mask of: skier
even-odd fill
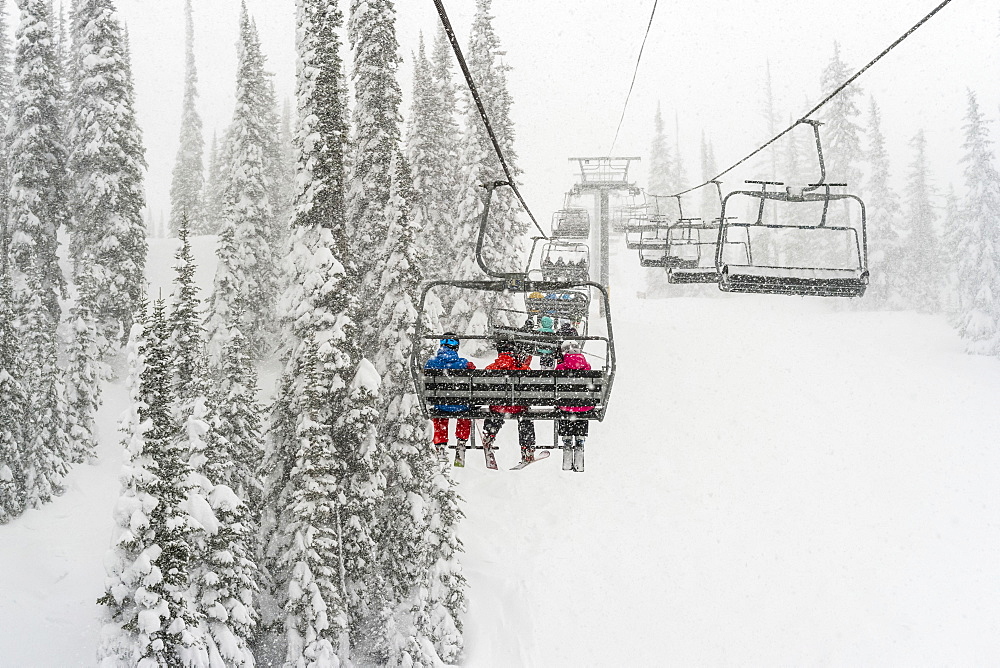
[[[536,440],[534,425],[529,416],[524,415],[527,406],[490,406],[490,411],[499,415],[484,420],[484,448],[491,449],[494,441],[505,420],[503,416],[518,415],[518,432],[522,463],[534,461]],[[510,340],[497,340],[496,345],[498,354],[496,360],[487,366],[486,370],[530,370],[531,357],[523,347]]]
[[[583,472],[584,468],[584,446],[589,428],[589,421],[570,414],[567,418],[558,420],[558,434],[562,437],[563,451],[563,458],[562,469]],[[568,340],[563,342],[561,347],[562,353],[560,363],[556,366],[556,370],[591,370],[591,366],[582,353],[581,341],[575,340]],[[561,410],[571,413],[579,413],[592,410],[592,407],[576,406],[578,407],[562,407]]]
[[[537,350],[539,357],[540,369],[552,369],[556,366],[555,352],[554,348],[539,347]],[[538,333],[555,335],[552,317],[545,315],[540,318],[539,322]]]
[[[439,341],[440,347],[436,354],[426,362],[425,369],[476,369],[475,365],[470,361],[458,355],[460,342],[456,335],[450,332],[445,334]],[[432,419],[433,425],[433,444],[438,454],[443,456],[446,452],[449,438],[449,418],[437,418]],[[464,451],[471,432],[471,420],[467,418],[458,418],[455,433],[459,451]],[[451,413],[458,413],[469,410],[469,406],[463,405],[439,405],[434,407],[441,411]]]
[[[579,335],[577,330],[569,320],[563,321],[558,330],[557,333],[561,338],[575,337]]]

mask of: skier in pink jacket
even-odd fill
[[[558,434],[562,437],[563,451],[563,470],[572,470],[581,473],[584,469],[584,446],[588,431],[589,421],[571,414],[592,411],[592,407],[577,407],[564,407],[560,409],[570,414],[564,419],[558,420]],[[581,342],[577,340],[567,340],[561,344],[562,356],[560,363],[556,366],[556,370],[591,370],[591,366],[583,354]]]

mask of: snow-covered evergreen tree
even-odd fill
[[[226,162],[222,152],[226,141],[220,142],[217,133],[213,133],[209,154],[207,175],[203,191],[203,208],[206,233],[216,234],[220,226],[223,213],[224,183],[223,166]]]
[[[909,232],[904,241],[898,269],[906,288],[904,301],[908,307],[924,312],[937,312],[940,308],[943,269],[941,245],[938,239],[936,227],[937,215],[931,200],[933,194],[926,154],[926,140],[921,129],[910,141],[914,153],[906,183],[903,206]]]
[[[77,279],[76,302],[69,312],[68,323],[70,331],[70,339],[66,351],[66,377],[65,381],[67,418],[66,432],[71,445],[72,461],[78,462],[96,459],[97,436],[95,421],[96,413],[101,403],[101,384],[103,380],[101,353],[104,348],[90,306],[96,302],[93,293],[101,288],[101,283],[98,279],[99,274],[95,268],[90,273],[80,274]]]
[[[254,599],[259,588],[259,573],[254,556],[256,524],[246,503],[226,484],[219,482],[235,464],[229,457],[239,447],[229,447],[232,443],[211,435],[220,422],[210,417],[202,397],[193,401],[185,423],[185,437],[192,472],[188,506],[196,516],[201,530],[194,535],[190,574],[194,591],[193,598],[197,616],[203,621],[201,630],[212,666],[254,666],[254,660],[250,646],[258,618]],[[243,344],[237,335],[226,344]]]
[[[464,600],[464,579],[439,577],[440,568],[459,573],[456,552],[447,549],[458,545],[441,539],[454,532],[459,513],[441,516],[440,502],[454,504],[458,500],[447,496],[451,483],[441,475],[440,465],[426,438],[426,422],[407,367],[418,317],[415,306],[419,293],[421,258],[415,242],[418,229],[411,217],[409,171],[401,156],[394,167],[387,263],[381,281],[382,301],[380,319],[388,324],[379,339],[377,368],[383,380],[382,393],[389,399],[379,429],[379,440],[386,445],[382,467],[386,478],[386,490],[377,537],[383,573],[387,573],[387,594],[395,615],[386,629],[388,665],[435,665],[439,652],[449,652],[451,661],[459,655],[462,645],[460,624],[443,600]]]
[[[968,105],[964,128],[965,137],[962,162],[966,191],[961,203],[957,229],[949,230],[951,256],[957,258],[959,295],[958,332],[965,339],[968,351],[977,354],[997,354],[1000,350],[1000,328],[997,321],[997,301],[1000,291],[1000,237],[997,230],[997,222],[1000,218],[1000,174],[997,169],[987,120],[980,110],[976,94],[970,90],[967,95]]]
[[[875,99],[871,96],[868,121],[868,147],[866,155],[870,170],[865,186],[865,197],[867,213],[870,282],[865,298],[876,307],[898,308],[901,304],[902,294],[909,277],[902,276],[900,236],[900,200],[890,183],[890,167],[885,138],[882,132],[881,113]]]
[[[679,116],[675,111],[675,121],[674,136],[675,140],[672,179],[675,184],[677,189],[682,189],[688,185],[693,185],[688,183],[688,177],[681,150],[680,143]]]
[[[175,292],[169,322],[171,333],[169,343],[174,397],[181,402],[190,402],[205,392],[204,373],[198,369],[204,365],[204,338],[198,289],[194,279],[196,269],[189,239],[189,222],[186,215],[182,215],[177,232],[181,244],[175,256],[176,263]]]
[[[419,226],[418,243],[424,255],[438,260],[426,267],[427,278],[439,279],[450,275],[460,256],[467,254],[469,249],[458,248],[452,243],[455,221],[453,208],[456,200],[457,186],[458,127],[454,118],[456,97],[449,67],[454,57],[442,29],[436,42],[433,63],[426,56],[422,35],[414,64],[413,94],[406,139],[406,157],[411,169],[411,177],[415,194],[413,204],[414,223]],[[444,46],[443,53],[439,51],[439,44]]]
[[[375,533],[379,514],[379,506],[385,494],[385,480],[380,465],[380,451],[377,432],[380,419],[380,378],[374,366],[364,357],[358,364],[343,403],[333,425],[333,438],[343,470],[340,488],[343,502],[339,510],[339,522],[341,561],[344,569],[345,599],[349,615],[352,646],[359,655],[380,658],[384,649],[384,624],[390,612],[385,594],[385,574],[378,559]]]
[[[458,226],[454,239],[455,247],[469,249],[462,259],[458,272],[460,279],[477,278],[482,276],[474,255],[475,242],[486,193],[480,184],[504,178],[503,171],[471,95],[466,93],[466,114],[459,162],[461,170],[457,216]],[[492,0],[478,0],[466,56],[469,67],[506,160],[514,178],[520,174],[514,144],[515,134],[511,111],[512,101],[507,82],[509,67],[503,62],[499,38],[494,30],[491,9]],[[519,206],[510,188],[499,188],[493,194],[483,256],[488,266],[500,271],[514,271],[524,269],[520,266],[526,253],[525,238],[527,227],[519,215]],[[485,333],[489,313],[499,302],[495,296],[464,291],[454,303],[450,315],[452,327],[472,334]],[[470,353],[479,352],[472,347]]]
[[[88,305],[97,321],[100,333],[108,345],[118,345],[127,334],[145,284],[144,272],[147,244],[142,211],[145,205],[143,181],[145,166],[142,136],[135,116],[133,87],[125,32],[112,0],[78,0],[73,16],[74,80],[77,84],[71,94],[68,142],[72,189],[70,193],[73,210],[70,249],[77,281],[82,274],[101,275],[101,289],[84,296],[94,302]]]
[[[260,511],[262,490],[257,470],[263,454],[263,438],[261,422],[261,407],[257,400],[258,389],[257,372],[246,348],[244,338],[237,328],[229,332],[216,382],[210,394],[208,419],[211,429],[207,435],[205,474],[213,483],[226,485],[246,504],[249,514],[247,521],[256,526]]]
[[[670,195],[677,191],[677,184],[673,181],[674,173],[673,161],[667,139],[660,103],[658,101],[654,121],[654,132],[650,147],[648,175],[648,192],[654,195]]]
[[[375,427],[379,415],[372,392],[378,377],[371,364],[361,359],[357,321],[359,279],[353,265],[347,262],[350,247],[345,202],[346,99],[338,33],[344,18],[335,5],[324,0],[297,0],[297,187],[295,222],[290,242],[287,288],[280,309],[285,338],[281,347],[285,363],[274,404],[263,468],[266,473],[262,535],[265,567],[270,584],[263,622],[270,633],[259,645],[270,659],[290,665],[341,665],[350,660],[353,642],[360,644],[382,609],[373,606],[370,594],[375,552],[370,533],[378,496],[383,488],[377,477]]]
[[[860,114],[858,102],[863,93],[856,84],[851,84],[831,100],[823,109],[821,119],[825,124],[822,129],[824,156],[827,178],[827,182],[846,182],[849,187],[858,188],[861,182],[861,173],[859,164],[863,157],[861,146],[861,128],[857,120]],[[834,56],[823,70],[821,78],[821,90],[824,95],[829,94],[850,77],[852,73],[841,57],[839,42],[834,42]]]
[[[21,322],[22,351],[25,362],[25,379],[31,379],[26,386],[28,402],[24,456],[25,490],[27,507],[36,508],[63,491],[62,482],[72,458],[71,448],[66,429],[66,409],[62,370],[58,367],[58,342],[55,323],[43,300],[41,271],[31,269],[27,275],[27,298]]]
[[[286,648],[283,655],[273,657],[289,665],[338,666],[349,661],[350,642],[341,528],[342,491],[339,484],[343,474],[332,438],[322,378],[324,371],[319,363],[315,342],[310,340],[300,351],[300,374],[297,385],[299,403],[292,445],[296,450],[292,464],[287,470],[285,507],[281,512],[280,539],[268,547],[281,549],[268,555],[274,557],[272,571],[279,588],[275,596],[282,610],[281,624]]]
[[[196,532],[203,527],[190,513],[191,472],[187,462],[187,438],[182,439],[172,412],[171,374],[167,341],[169,332],[162,300],[156,302],[150,322],[133,325],[128,346],[130,407],[121,427],[125,435],[125,458],[121,475],[122,493],[113,513],[117,527],[107,562],[106,594],[98,601],[107,608],[98,654],[103,666],[138,665],[161,666],[207,665],[208,657],[198,614],[191,596],[190,562]]]
[[[0,525],[23,513],[26,504],[25,485],[26,434],[24,426],[29,408],[27,392],[23,383],[23,364],[21,358],[21,345],[16,327],[11,281],[5,262],[0,262]],[[5,243],[0,238],[0,249]]]
[[[61,317],[59,298],[65,296],[65,281],[58,263],[58,230],[67,220],[66,151],[62,140],[61,91],[51,9],[47,0],[25,0],[21,3],[20,20],[15,36],[14,75],[14,95],[5,137],[8,158],[9,198],[6,221],[10,267],[16,296],[25,288],[27,273],[37,272],[29,281],[37,281],[42,302],[47,309],[53,329]]]
[[[178,234],[182,217],[187,216],[190,228],[197,234],[208,232],[203,211],[204,169],[203,161],[204,145],[201,119],[196,107],[197,93],[197,72],[194,54],[194,26],[191,0],[185,0],[184,8],[185,28],[185,56],[184,89],[179,146],[172,174],[170,193],[171,204],[170,215],[171,234]]]
[[[238,56],[236,107],[229,133],[231,142],[231,166],[225,192],[225,206],[217,253],[219,260],[215,277],[207,327],[210,358],[217,359],[229,327],[235,324],[231,315],[237,311],[243,314],[239,326],[253,355],[260,358],[268,348],[268,335],[272,328],[278,287],[276,261],[274,212],[270,197],[271,187],[265,153],[275,140],[273,117],[273,97],[264,67],[265,61],[256,27],[249,17],[244,4],[241,14]]]
[[[401,62],[395,28],[395,7],[392,0],[351,0],[347,34],[354,60],[352,74],[356,102],[353,111],[352,157],[347,195],[348,214],[353,236],[353,252],[361,280],[361,300],[368,305],[376,304],[379,281],[386,260],[387,212],[393,175],[391,165],[400,143],[400,115],[401,93],[397,79],[397,70]],[[365,336],[364,352],[372,355],[374,342],[383,325],[375,315],[377,308],[366,308],[362,326]]]
[[[945,199],[943,222],[942,246],[946,269],[944,273],[944,290],[942,307],[952,321],[959,315],[959,293],[958,268],[961,262],[957,246],[959,242],[958,235],[962,228],[960,202],[953,184],[949,184]]]
[[[437,464],[433,450],[427,447],[426,420],[421,412],[408,367],[417,317],[415,305],[419,290],[421,259],[414,242],[417,231],[408,200],[412,199],[408,168],[401,155],[393,163],[386,265],[381,277],[379,321],[387,323],[378,340],[376,367],[382,379],[382,391],[387,403],[379,428],[379,441],[384,444],[381,467],[386,480],[385,498],[380,508],[377,539],[382,571],[386,574],[386,596],[394,616],[386,628],[388,665],[425,664],[431,659],[421,656],[421,629],[416,628],[413,610],[423,606],[416,586],[423,578],[428,546],[422,542],[429,520],[427,516],[429,480]]]
[[[0,0],[0,123],[6,128],[10,115],[13,93],[13,82],[11,68],[11,60],[6,8],[7,4],[6,0]],[[0,141],[0,183],[7,184],[9,179],[8,164],[8,146],[7,141]],[[7,188],[0,188],[0,222],[0,229],[6,225],[8,195]],[[6,255],[5,242],[0,245]]]

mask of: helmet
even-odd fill
[[[565,353],[566,352],[580,352],[582,349],[582,342],[578,340],[567,340],[562,342],[561,346],[561,350]]]
[[[447,331],[442,337],[439,342],[440,345],[454,350],[458,350],[460,342],[456,334]]]

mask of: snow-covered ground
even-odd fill
[[[635,255],[621,250],[613,294],[619,370],[607,419],[591,429],[585,474],[562,472],[558,455],[518,473],[505,470],[517,460],[514,429],[501,431],[500,472],[487,472],[473,451],[467,469],[454,471],[468,514],[462,528],[471,607],[466,618],[467,667],[520,666],[1000,665],[1000,484],[1000,410],[1000,363],[963,354],[960,342],[941,317],[838,310],[824,300],[758,296],[695,296],[714,287],[684,288],[685,298],[640,300],[634,294],[646,288]],[[66,495],[0,529],[0,667],[92,666],[103,577],[101,562],[110,536],[120,454],[114,422],[124,406],[124,393],[116,383],[108,388],[100,420],[103,439],[100,462],[73,470]],[[169,283],[172,245],[154,240],[153,285]],[[199,262],[211,258],[210,247],[201,244]]]

